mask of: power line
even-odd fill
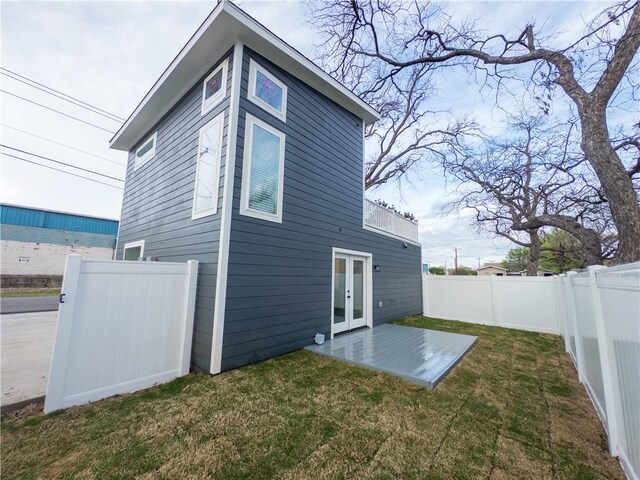
[[[122,121],[108,115],[95,110],[73,100],[64,97],[53,92],[50,92],[43,88],[39,87],[35,85],[32,85],[27,82],[11,76],[3,72],[0,72],[7,77],[20,82],[31,87],[53,96],[59,98],[93,113],[100,115],[110,120],[120,123]]]
[[[33,101],[26,98],[7,91],[3,89],[0,89],[0,92],[2,92],[20,99],[33,104],[67,117],[75,120],[80,122],[94,127],[112,134],[116,133],[112,131],[81,119],[44,105]]]
[[[102,160],[107,161],[120,166],[125,166],[126,164],[101,156],[95,154],[84,150],[79,149],[69,145],[44,137],[38,135],[3,123],[0,123],[4,127],[15,130],[22,133],[35,137],[54,144],[62,146],[81,153],[95,157]]]
[[[96,171],[79,167],[75,165],[67,163],[44,156],[2,144],[0,144],[0,147],[6,148],[15,151],[40,158],[49,161],[69,167],[100,176],[121,182],[125,181],[117,177],[110,176]]]
[[[3,155],[9,157],[32,164],[53,170],[73,176],[97,183],[121,190],[123,187],[118,186],[114,185],[95,179],[81,175],[80,175],[60,169],[23,158],[3,152],[0,152],[0,155]]]
[[[77,98],[47,86],[25,76],[19,74],[3,67],[0,67],[4,72],[0,72],[4,75],[15,80],[42,91],[67,101],[74,104],[115,121],[124,122],[125,119],[100,108],[83,101]]]

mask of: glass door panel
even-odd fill
[[[362,259],[352,258],[351,261],[352,265],[351,292],[351,319],[353,323],[349,328],[356,328],[365,324],[364,307],[365,303],[364,299],[365,285],[364,283],[365,279],[364,273],[365,267],[365,261]]]
[[[334,300],[333,311],[334,333],[348,329],[347,320],[347,258],[336,256],[334,262]]]
[[[334,258],[333,273],[333,317],[332,334],[365,326],[367,324],[368,306],[367,290],[369,270],[366,257],[344,254],[336,254]]]

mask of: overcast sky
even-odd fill
[[[1,66],[121,117],[127,117],[214,6],[215,2],[4,2],[0,6]],[[119,126],[118,122],[78,107],[2,75],[0,102],[0,143],[22,151],[3,148],[3,152],[63,169],[66,167],[23,153],[30,152],[99,172],[110,177],[124,179],[126,153],[108,149],[108,141]],[[475,232],[466,214],[443,216],[439,209],[449,193],[441,172],[427,168],[402,186],[388,185],[367,194],[415,213],[419,221],[424,260],[436,265],[452,264],[454,246],[459,248],[460,263],[475,267],[478,262],[500,261],[512,245],[503,240]],[[86,174],[110,186],[65,174],[3,155],[0,164],[0,201],[9,203],[118,219],[120,212],[122,196],[121,182],[109,178]],[[607,4],[597,2],[478,2],[448,2],[445,8],[454,15],[480,19],[478,23],[496,32],[508,31],[532,21],[559,35],[558,42],[578,37],[586,21]],[[294,47],[313,59],[316,38],[306,21],[305,4],[291,1],[245,1],[238,4]],[[459,74],[443,82],[440,99],[458,115],[469,114],[490,131],[500,132],[503,113],[493,108],[493,99],[483,97],[470,77]],[[92,124],[88,125],[20,99],[16,95]]]

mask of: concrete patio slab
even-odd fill
[[[0,316],[1,352],[0,376],[1,390],[1,405],[3,406],[37,398],[45,395],[57,319],[57,312],[44,312],[4,315]]]
[[[322,344],[305,347],[310,351],[338,359],[364,367],[396,375],[429,388],[434,388],[437,384],[473,346],[477,340],[476,336],[464,335],[412,327],[384,324],[377,327],[364,329],[338,336]]]

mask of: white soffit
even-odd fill
[[[369,124],[379,119],[380,114],[340,83],[237,7],[226,1],[222,1],[211,13],[156,82],[133,112],[110,141],[110,147],[114,149],[128,151],[176,104],[213,65],[226,52],[239,40],[283,69],[306,83]]]

